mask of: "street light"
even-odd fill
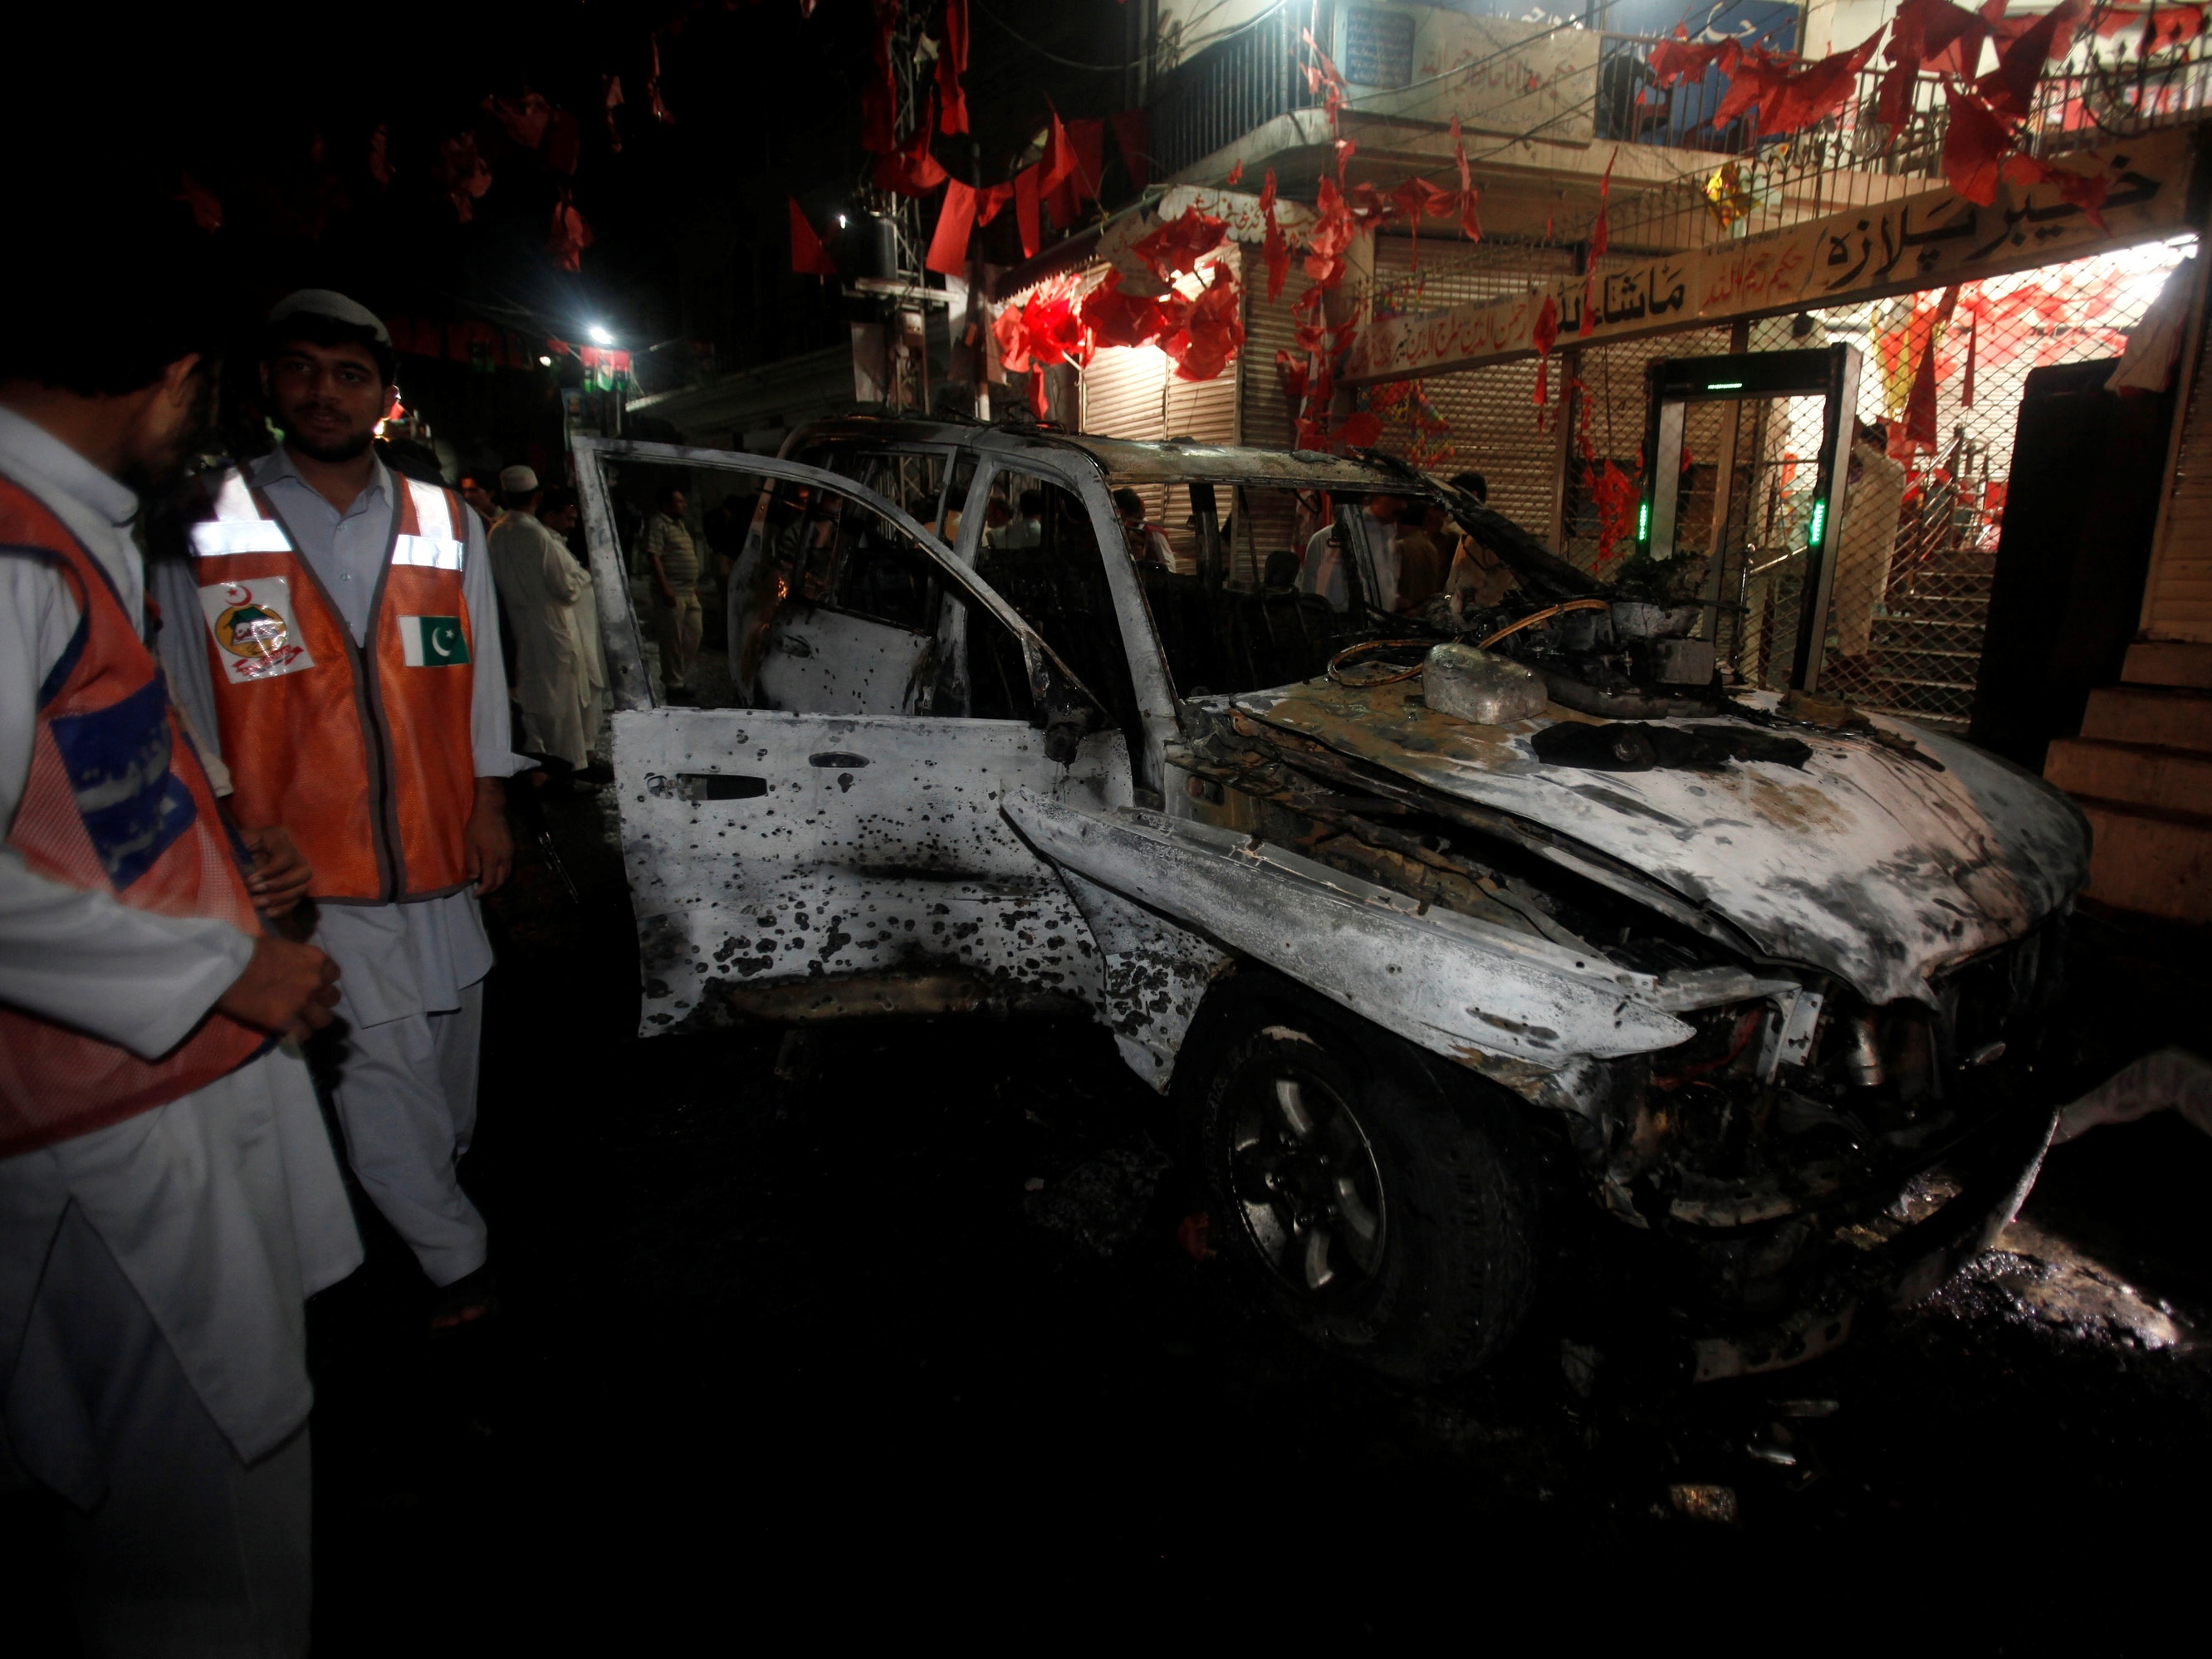
[[[613,346],[614,339],[611,333],[601,325],[595,323],[587,325],[587,335],[597,344],[604,347]]]

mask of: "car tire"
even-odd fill
[[[1476,1078],[1285,980],[1249,973],[1219,986],[1202,1020],[1181,1090],[1188,1119],[1187,1146],[1207,1200],[1209,1246],[1226,1256],[1263,1304],[1322,1347],[1413,1385],[1435,1385],[1468,1374],[1505,1346],[1528,1309],[1537,1274],[1537,1188],[1517,1102]]]

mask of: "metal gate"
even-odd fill
[[[1820,693],[1943,730],[1966,728],[1978,674],[2017,422],[2027,374],[2039,367],[2118,356],[2171,272],[2194,248],[2185,237],[1893,300],[1768,319],[1750,325],[1742,348],[1762,352],[1854,343],[1865,358],[1856,408],[1862,440],[1853,445],[1824,639]],[[1692,405],[1687,427],[1679,546],[1710,559],[1705,593],[1719,606],[1703,625],[1739,684],[1780,690],[1788,685],[1805,580],[1820,422],[1818,398]],[[1589,349],[1567,365],[1589,417],[1571,405],[1567,418],[1594,428],[1595,459],[1640,477],[1644,459],[1628,434],[1627,387],[1642,392],[1642,361],[1727,349],[1727,333],[1704,329],[1653,341]],[[1630,550],[1632,540],[1603,537],[1589,467],[1568,461],[1564,554],[1602,576]]]
[[[1800,319],[1772,319],[1753,327],[1753,348],[1850,341],[1866,356],[1858,413],[1869,441],[1856,446],[1828,620],[1822,693],[1942,729],[1965,730],[1978,674],[2019,414],[2027,374],[2035,368],[2118,356],[2173,269],[2193,251],[2194,238],[2128,248],[1946,290],[1810,313],[1810,338],[1789,338]],[[1771,474],[1788,465],[1787,458],[1760,454]]]

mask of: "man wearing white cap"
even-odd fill
[[[177,694],[228,763],[241,821],[285,824],[313,867],[321,945],[343,970],[339,1012],[348,1029],[334,1098],[354,1172],[437,1288],[433,1328],[465,1324],[493,1308],[485,1223],[457,1178],[473,1129],[483,986],[493,959],[477,902],[507,878],[513,849],[505,815],[505,780],[526,763],[513,753],[493,580],[479,521],[449,489],[391,473],[373,451],[374,428],[390,406],[396,365],[387,331],[375,316],[342,294],[302,289],[273,307],[263,340],[261,374],[283,447],[217,481],[205,520],[191,526],[193,557],[165,577],[163,653]]]
[[[580,771],[589,765],[588,678],[580,652],[574,611],[589,579],[562,543],[535,516],[541,492],[535,471],[525,465],[503,469],[499,479],[507,512],[491,529],[489,540],[493,571],[514,635],[516,699],[521,709],[524,750]]]

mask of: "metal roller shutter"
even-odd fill
[[[1536,428],[1536,365],[1528,362],[1486,366],[1367,392],[1366,405],[1384,418],[1380,446],[1425,471],[1443,475],[1470,469],[1485,475],[1492,506],[1541,535],[1550,523],[1557,469],[1556,441]],[[1413,238],[1384,234],[1376,246],[1376,307],[1399,313],[1436,309],[1521,293],[1534,282],[1573,272],[1573,254],[1570,249],[1496,242],[1468,244],[1454,237]]]
[[[1279,351],[1296,355],[1292,302],[1303,288],[1296,280],[1286,283],[1281,297],[1271,305],[1267,297],[1267,269],[1261,248],[1245,246],[1243,276],[1246,296],[1245,314],[1246,338],[1239,357],[1242,442],[1251,447],[1287,451],[1293,447],[1295,422],[1276,362]]]
[[[1088,434],[1153,441],[1167,437],[1164,394],[1169,363],[1164,354],[1150,347],[1101,349],[1082,373],[1082,429]]]
[[[1163,353],[1151,346],[1101,349],[1082,372],[1082,430],[1089,434],[1157,442],[1170,435],[1167,416],[1170,362]],[[1149,520],[1170,524],[1167,487],[1158,485],[1139,486]],[[1180,552],[1187,537],[1172,537]]]
[[[1294,447],[1295,418],[1278,368],[1278,352],[1297,355],[1291,304],[1304,286],[1295,269],[1279,299],[1271,305],[1267,297],[1267,270],[1261,248],[1246,246],[1243,265],[1246,337],[1240,356],[1239,410],[1241,441],[1245,447],[1285,451]],[[1250,567],[1273,550],[1291,545],[1295,526],[1294,505],[1285,494],[1273,491],[1248,495],[1244,509],[1249,515],[1251,537],[1239,532],[1232,548],[1232,579],[1256,586],[1259,574]]]

